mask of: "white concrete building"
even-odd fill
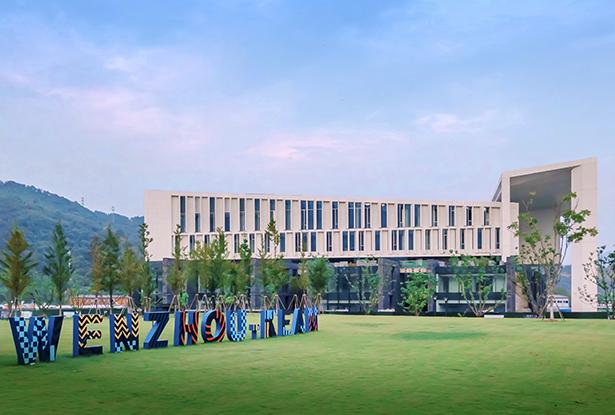
[[[578,206],[592,210],[590,225],[596,222],[596,159],[586,159],[577,161],[503,173],[492,201],[445,201],[413,199],[394,199],[292,196],[265,194],[237,194],[149,190],[145,192],[145,221],[148,225],[153,239],[150,249],[153,261],[172,257],[173,231],[180,226],[182,246],[188,251],[198,243],[208,243],[219,228],[225,232],[231,259],[237,259],[239,245],[246,239],[255,255],[260,247],[269,248],[264,233],[268,223],[273,218],[281,235],[280,250],[287,259],[299,259],[303,250],[309,255],[322,255],[336,260],[380,257],[408,259],[449,257],[455,252],[478,256],[500,256],[504,260],[518,253],[518,239],[507,227],[518,218],[519,208],[532,192],[536,193],[531,211],[548,227],[552,223],[558,203],[570,191],[576,191]],[[576,287],[583,283],[583,264],[597,244],[593,238],[574,246],[572,253],[572,307],[575,311],[588,309],[588,305],[581,303]]]

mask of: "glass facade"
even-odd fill
[[[354,202],[348,202],[348,222],[347,226],[349,229],[353,229],[355,224],[354,216],[355,216]]]
[[[371,228],[371,204],[369,203],[365,203],[364,206],[364,213],[365,219],[364,217],[365,228]]]
[[[180,199],[180,232],[185,233],[186,231],[186,200],[185,196],[181,196]]]
[[[292,213],[291,209],[292,205],[290,200],[285,200],[285,230],[291,230],[291,223]]]
[[[323,202],[321,201],[317,201],[316,204],[316,228],[318,229],[322,229],[323,227],[323,217],[322,219],[323,211]]]
[[[383,228],[387,228],[387,204],[383,203],[381,205],[381,220],[380,227]]]
[[[415,204],[414,207],[414,227],[420,227],[421,225],[421,205]]]
[[[239,227],[240,231],[245,231],[246,226],[245,223],[245,200],[246,199],[243,198],[239,199]]]
[[[260,220],[261,222],[260,208],[261,204],[260,203],[260,199],[255,199],[254,202],[254,227],[255,231],[259,231],[260,229]]]
[[[209,232],[215,232],[216,228],[216,223],[215,219],[216,211],[216,201],[214,197],[210,197],[209,200]]]
[[[333,200],[332,205],[332,229],[338,229],[339,227],[339,202]]]

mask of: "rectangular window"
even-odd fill
[[[326,250],[327,252],[331,252],[332,250],[332,232],[328,231],[330,232],[326,232]]]
[[[380,223],[381,228],[387,228],[387,204],[383,203],[382,205],[381,203],[381,225]]]
[[[310,248],[311,252],[315,252],[316,251],[317,243],[317,236],[316,232],[311,232],[310,235]]]
[[[209,232],[214,232],[216,231],[215,218],[216,211],[215,202],[216,202],[214,197],[210,197],[209,200]]]
[[[280,243],[279,248],[280,246],[280,252],[284,253],[285,251],[286,253],[286,235],[285,233],[281,233],[280,236]]]
[[[448,209],[448,226],[450,227],[454,227],[455,225],[455,206],[449,206]]]
[[[396,251],[397,250],[397,246],[398,240],[397,230],[392,230],[391,233],[391,249],[392,251]]]
[[[339,206],[339,202],[333,200],[332,205],[332,229],[338,229],[339,227],[339,212],[338,210]]]
[[[375,236],[374,241],[374,250],[376,251],[380,251],[381,249],[381,232],[379,231],[375,231],[374,236]]]
[[[447,293],[449,292],[449,278],[447,277],[443,277],[442,280],[442,292]]]
[[[362,219],[361,221],[362,215],[361,213],[362,209],[362,203],[360,202],[356,202],[355,205],[355,227],[357,228],[361,228],[362,226]]]
[[[260,199],[255,199],[254,202],[254,209],[255,207],[254,216],[254,220],[255,222],[254,227],[255,231],[259,231],[260,229]]]
[[[201,207],[201,198],[197,197],[195,199],[195,232],[200,233],[201,231],[201,213],[200,215]]]
[[[274,200],[270,200],[269,203],[270,216],[269,219],[271,221],[275,220],[276,201]]]
[[[500,249],[500,228],[498,227],[496,228],[495,229],[495,247],[496,249]]]
[[[342,251],[348,251],[348,231],[343,231],[342,234]]]
[[[291,228],[291,201],[286,199],[285,204],[285,230],[290,230]]]
[[[364,216],[365,228],[371,228],[371,204],[369,203],[365,203],[364,206]]]
[[[472,226],[472,207],[466,207],[466,226]]]
[[[301,229],[303,230],[307,229],[307,203],[305,200],[301,200],[300,204],[301,206]]]
[[[404,250],[404,241],[405,231],[403,230],[399,230],[398,233],[398,246],[399,250]]]
[[[433,227],[437,227],[438,225],[438,206],[436,205],[432,205],[431,208],[431,226]]]
[[[405,204],[404,207],[404,227],[411,227],[411,204]]]
[[[397,204],[397,227],[399,228],[403,227],[403,204]]]
[[[358,250],[360,251],[364,251],[364,231],[359,231],[359,237],[358,235],[359,243]]]
[[[297,232],[296,234],[295,232],[295,250],[296,252],[300,252],[302,251],[301,246],[301,234]]]
[[[484,210],[484,226],[489,226],[490,224],[490,209],[489,207],[485,207]]]
[[[354,202],[348,202],[348,227],[349,229],[353,229],[355,224],[354,217],[355,210],[354,207]]]
[[[180,196],[180,232],[184,233],[185,231],[186,233],[186,200],[185,196]]]
[[[425,230],[425,249],[427,250],[431,250],[431,231],[429,230]]]
[[[465,229],[461,229],[460,232],[460,248],[461,250],[465,250]]]
[[[355,231],[351,231],[350,233],[349,231],[349,249],[350,251],[354,251],[356,246],[355,241],[356,237],[356,233]]]
[[[442,245],[444,250],[447,250],[448,248],[448,230],[446,229],[445,228],[442,232]]]
[[[245,221],[245,199],[240,197],[239,202],[239,228],[241,232],[245,231],[245,226],[246,228]]]
[[[230,200],[225,198],[224,203],[224,228],[225,232],[230,232],[231,228],[231,221],[230,204]]]
[[[307,232],[303,232],[302,235],[302,250],[305,252],[309,251],[308,250],[308,234]]]
[[[483,248],[483,230],[482,228],[478,228],[477,231],[477,248],[478,250],[482,250]]]
[[[269,233],[265,233],[264,236],[264,248],[266,253],[269,253],[270,251],[271,242],[271,238]]]
[[[316,228],[318,229],[322,229],[323,225],[322,216],[323,202],[321,201],[317,201],[316,204]]]
[[[307,216],[308,214],[307,220],[308,218],[308,229],[314,229],[314,201],[308,201]]]
[[[234,237],[234,253],[236,254],[240,253],[239,252],[240,243],[239,234],[235,234]]]
[[[415,204],[414,207],[414,227],[420,227],[421,225],[421,205]]]
[[[414,250],[414,231],[412,230],[408,230],[408,250]]]

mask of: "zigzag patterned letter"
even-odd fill
[[[144,349],[164,348],[168,346],[168,340],[158,340],[164,329],[168,323],[169,319],[169,313],[165,312],[145,312],[144,315],[144,321],[153,321],[154,323],[145,340],[143,345]]]
[[[139,350],[139,314],[135,312],[125,316],[111,314],[109,317],[110,327],[110,353],[116,353],[121,352],[124,350]]]
[[[17,355],[18,364],[23,365],[27,365],[36,362],[37,356],[40,361],[55,361],[63,320],[63,316],[51,316],[47,327],[45,318],[41,317],[30,317],[28,327],[26,327],[26,319],[21,317],[10,318],[9,322]]]
[[[88,324],[98,324],[103,322],[103,315],[94,314],[96,315],[73,315],[73,358],[82,355],[102,354],[103,350],[103,346],[96,346],[86,347],[89,339],[102,339],[102,332],[99,330],[88,330]]]
[[[193,345],[198,343],[199,311],[185,311],[181,312],[175,312],[174,346]]]
[[[247,314],[246,310],[238,309],[240,310],[226,310],[226,327],[227,337],[230,341],[235,342],[243,341],[246,337],[247,327]]]

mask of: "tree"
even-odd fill
[[[31,283],[31,271],[36,265],[32,259],[32,253],[23,233],[19,228],[15,227],[11,232],[9,239],[0,259],[0,281],[7,288],[9,300],[8,304],[9,308],[9,316],[12,316],[14,311],[19,307],[21,297]]]
[[[324,294],[334,273],[334,272],[326,257],[317,257],[307,262],[307,273],[310,287],[314,296],[319,297]]]
[[[141,304],[144,310],[145,311],[149,311],[154,293],[156,289],[156,285],[154,280],[150,262],[151,257],[148,251],[149,246],[153,240],[150,236],[147,223],[140,224],[139,233],[139,249],[142,260],[139,282],[139,286],[141,297]]]
[[[433,274],[424,272],[409,273],[409,277],[401,287],[401,297],[402,301],[400,304],[406,311],[412,313],[417,316],[423,311],[428,304],[432,296],[436,291],[436,278]]]
[[[43,268],[43,274],[47,276],[51,281],[58,300],[58,314],[62,315],[62,305],[64,304],[65,294],[69,286],[70,281],[74,273],[74,269],[71,252],[62,227],[60,223],[56,223],[52,238],[52,244],[48,248],[45,257],[46,262]]]
[[[244,240],[239,248],[240,261],[236,264],[232,264],[231,267],[229,282],[229,293],[234,296],[238,296],[247,293],[251,285],[252,265],[252,252],[246,239]]]
[[[261,281],[265,292],[278,295],[287,284],[289,279],[288,272],[283,255],[278,252],[280,241],[280,236],[274,220],[271,220],[266,229],[259,251]],[[271,247],[273,248],[271,253],[269,253]]]
[[[297,290],[300,291],[302,295],[307,293],[310,286],[310,281],[308,273],[308,258],[306,255],[304,250],[302,250],[299,264],[298,273],[297,277],[292,280],[293,287]]]
[[[607,254],[605,246],[600,246],[590,257],[590,261],[584,265],[585,274],[585,278],[590,284],[595,286],[597,290],[596,294],[591,293],[585,284],[579,288],[580,293],[583,300],[591,304],[602,305],[606,308],[608,320],[615,318],[615,250]]]
[[[129,304],[132,304],[132,296],[140,287],[140,278],[143,268],[143,264],[138,259],[134,251],[130,246],[126,245],[123,252],[120,263],[119,280],[121,286],[123,290],[129,297]]]
[[[44,315],[48,315],[50,307],[53,304],[56,297],[56,290],[51,280],[41,275],[35,275],[32,280],[29,290],[30,297],[40,312]]]
[[[113,312],[113,295],[116,288],[120,283],[121,273],[120,258],[121,252],[118,238],[109,227],[107,230],[105,238],[102,243],[98,252],[100,256],[101,286],[103,291],[107,292],[109,299],[109,311],[111,315]]]
[[[98,237],[94,236],[90,244],[91,270],[91,291],[98,297],[103,290],[102,281],[102,277],[103,273],[102,264],[101,243]]]
[[[565,196],[557,209],[555,218],[548,234],[541,232],[538,219],[529,214],[535,193],[530,193],[530,200],[524,204],[526,211],[519,214],[519,220],[508,226],[520,240],[519,254],[517,259],[518,263],[515,283],[519,286],[528,300],[529,306],[533,313],[543,318],[550,299],[554,294],[555,287],[560,278],[561,269],[570,245],[582,241],[585,237],[598,235],[595,227],[587,227],[583,225],[591,214],[590,210],[577,210],[576,193],[571,193]]]
[[[381,278],[377,271],[375,273],[371,267],[364,268],[359,268],[359,274],[357,278],[350,278],[348,274],[344,275],[346,280],[351,289],[357,293],[360,310],[363,313],[369,313],[374,312],[377,308],[380,298]]]
[[[481,317],[495,309],[506,300],[507,292],[504,284],[499,291],[495,291],[494,280],[494,264],[498,260],[488,257],[475,257],[464,255],[451,258],[451,264],[454,276],[462,296],[468,307],[476,317]],[[493,292],[500,294],[496,296],[492,295]]]
[[[167,283],[174,296],[172,306],[175,305],[180,308],[181,307],[179,301],[181,294],[186,290],[186,273],[182,268],[181,262],[184,257],[184,252],[181,246],[181,232],[179,224],[174,233],[174,239],[173,262],[171,270],[167,278]]]

